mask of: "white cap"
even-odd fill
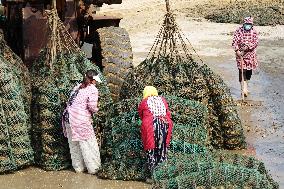
[[[97,76],[93,76],[93,79],[100,83],[102,82],[102,81],[99,76],[100,75],[95,75]]]

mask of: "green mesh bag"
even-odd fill
[[[99,174],[100,177],[106,179],[133,180],[143,180],[146,178],[145,165],[146,161],[143,149],[142,142],[140,138],[140,128],[138,112],[137,111],[133,111],[124,113],[107,121],[108,130],[105,130],[104,135],[105,137],[102,149],[106,150],[101,152],[104,157],[102,168]]]
[[[154,188],[174,189],[178,189],[213,188],[256,188],[271,189],[275,188],[268,180],[265,175],[261,174],[255,169],[248,169],[240,166],[236,166],[228,164],[212,163],[214,164],[204,164],[202,168],[207,170],[196,171],[198,172],[192,172],[188,174],[182,174],[176,177],[172,178],[168,180],[161,180],[158,182],[156,182]],[[190,167],[189,169],[195,169]]]
[[[1,132],[0,141],[1,148],[0,157],[0,173],[15,170],[33,163],[34,159],[33,150],[31,146],[30,135],[31,126],[30,119],[31,91],[30,82],[30,77],[27,69],[21,60],[7,45],[1,33],[0,35],[0,93],[1,105],[0,112],[1,110],[0,127]]]
[[[125,80],[120,93],[120,99],[131,99],[140,96],[145,86],[151,85],[156,87],[161,95],[171,95],[200,102],[207,106],[209,115],[208,117],[210,142],[216,149],[220,148],[227,149],[242,149],[246,147],[246,144],[242,126],[234,103],[229,89],[222,79],[211,71],[206,65],[199,64],[193,57],[193,53],[194,49],[189,50],[189,42],[182,33],[177,24],[174,16],[171,12],[167,12],[160,31],[146,59],[130,72]]]
[[[63,132],[61,124],[61,116],[71,91],[82,79],[87,70],[93,69],[98,72],[103,82],[97,85],[99,92],[99,105],[100,111],[94,117],[94,127],[97,133],[97,137],[100,142],[102,131],[106,118],[106,114],[104,110],[109,107],[112,102],[107,84],[98,67],[91,63],[81,51],[68,33],[63,24],[58,17],[57,12],[53,10],[48,12],[49,40],[45,48],[42,50],[38,59],[32,66],[31,71],[33,80],[32,84],[33,98],[32,104],[33,112],[32,116],[33,124],[33,135],[35,154],[37,165],[46,170],[59,170],[68,168],[71,164],[70,160],[70,156],[67,139],[63,136]],[[58,29],[52,30],[53,26],[56,25]]]
[[[140,127],[140,119],[137,110],[138,104],[141,99],[137,98],[133,99],[124,100],[114,105],[110,110],[110,115],[114,118],[108,119],[104,132],[104,140],[101,155],[106,158],[103,161],[103,165],[99,175],[102,178],[110,179],[133,180],[143,180],[150,175],[145,166],[146,160],[141,140]],[[172,113],[172,117],[174,124],[172,139],[169,150],[169,154],[184,153],[190,154],[195,153],[206,153],[206,147],[204,146],[208,144],[208,135],[206,125],[206,121],[207,112],[205,107],[199,103],[172,96],[165,96],[168,102],[170,107],[173,106]],[[192,138],[190,137],[193,135],[198,137]],[[182,106],[183,103],[186,106]],[[187,133],[189,131],[192,133]]]
[[[209,123],[212,127],[213,132],[212,134],[212,138],[218,138],[223,141],[223,145],[228,149],[236,149],[239,145],[244,146],[245,137],[244,136],[242,127],[240,119],[237,112],[236,106],[231,95],[228,86],[224,82],[221,77],[215,74],[208,66],[204,65],[199,68],[201,73],[203,73],[205,79],[208,86],[209,92],[209,101],[210,107],[208,108],[209,114],[214,115],[218,117],[219,123],[214,119],[209,119]],[[215,146],[219,146],[216,143]]]
[[[209,151],[206,153],[191,154],[179,153],[180,154],[170,153],[168,161],[161,164],[156,168],[153,174],[153,177],[155,181],[155,188],[196,188],[200,187],[219,188],[225,187],[232,188],[242,188],[246,187],[251,188],[279,188],[278,184],[268,175],[263,163],[257,160],[253,157],[244,156],[242,155],[224,151]]]
[[[17,169],[16,164],[14,160],[11,145],[11,143],[9,139],[9,131],[8,126],[5,119],[5,113],[3,109],[3,107],[2,96],[0,99],[0,173],[4,173],[9,171],[13,171]]]
[[[20,72],[20,67],[17,66],[17,64],[12,64],[4,59],[3,55],[0,55],[0,99],[1,103],[0,110],[1,114],[0,123],[0,131],[1,129],[0,142],[1,147],[0,154],[0,173],[11,171],[24,167],[33,163],[34,157],[33,150],[31,146],[30,133],[30,119],[29,115],[30,111],[26,109],[29,102],[23,100],[27,100],[24,96],[28,98],[28,94],[26,94],[25,85],[22,81],[18,79],[15,75]]]

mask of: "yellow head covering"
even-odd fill
[[[156,88],[152,86],[146,86],[143,91],[143,99],[145,99],[150,96],[158,96],[158,92]]]

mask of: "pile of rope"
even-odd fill
[[[30,134],[31,129],[30,114],[31,94],[30,79],[28,71],[19,57],[8,47],[1,34],[0,35],[0,173],[9,172],[13,171],[25,166],[32,164],[34,160],[34,153],[31,145]]]
[[[61,114],[64,109],[72,88],[80,82],[81,82],[86,71],[90,69],[96,70],[99,74],[103,82],[97,85],[100,94],[99,105],[101,110],[94,120],[94,127],[97,132],[98,138],[100,138],[101,129],[105,122],[105,111],[102,110],[110,105],[112,102],[106,81],[103,76],[98,67],[91,63],[81,51],[72,38],[60,20],[55,10],[47,11],[48,19],[47,25],[48,27],[48,39],[47,44],[42,50],[38,59],[33,65],[31,70],[32,76],[32,93],[33,97],[32,106],[33,111],[32,114],[33,127],[32,131],[34,143],[35,155],[35,162],[42,168],[46,170],[59,170],[67,168],[70,166],[70,156],[67,139],[63,135],[61,124]]]
[[[160,30],[153,46],[149,53],[148,57],[138,66],[130,72],[122,87],[120,98],[124,100],[141,96],[141,92],[146,85],[151,85],[157,87],[159,92],[163,95],[172,95],[184,98],[198,101],[207,106],[209,113],[208,119],[210,127],[208,127],[211,143],[215,148],[232,149],[242,149],[246,147],[245,139],[242,126],[234,103],[229,89],[220,76],[212,72],[210,68],[203,63],[199,56],[193,60],[196,53],[192,54],[189,52],[196,52],[193,48],[189,49],[188,44],[190,43],[179,28],[173,15],[168,7],[161,30]],[[199,63],[194,60],[200,59]]]

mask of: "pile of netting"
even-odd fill
[[[67,139],[64,137],[61,124],[61,115],[64,109],[70,93],[74,86],[81,82],[86,71],[90,69],[96,70],[99,74],[103,82],[97,85],[99,92],[99,108],[103,109],[109,106],[112,102],[107,84],[98,67],[91,63],[80,50],[77,46],[59,18],[56,12],[53,10],[48,13],[48,39],[46,47],[42,51],[38,59],[33,65],[31,71],[33,80],[32,83],[32,93],[33,97],[32,106],[33,111],[32,114],[33,127],[32,129],[35,153],[35,163],[46,170],[59,170],[67,168],[70,166],[70,156]],[[101,110],[95,117],[94,126],[97,132],[97,137],[100,138],[101,129],[105,122],[105,111]]]
[[[29,72],[19,57],[15,54],[12,51],[6,44],[1,33],[0,35],[0,173],[13,171],[22,167],[32,164],[34,160],[34,153],[31,145],[30,134],[31,127],[30,116],[31,92]]]
[[[169,11],[165,16],[163,25],[147,58],[129,74],[122,87],[120,97],[122,99],[130,99],[141,95],[143,88],[147,85],[155,86],[161,95],[173,95],[192,100],[198,101],[207,106],[209,114],[208,118],[210,127],[209,126],[211,144],[216,148],[233,149],[242,149],[246,147],[245,139],[241,122],[238,115],[235,103],[234,103],[229,89],[220,76],[212,72],[210,68],[203,64],[198,63],[193,59],[194,55],[190,53],[188,46],[189,42],[184,36],[177,25],[174,15]]]
[[[140,125],[141,125],[137,110],[138,105],[141,99],[137,98],[124,100],[114,105],[109,113],[112,118],[108,120],[104,131],[104,140],[101,153],[104,158],[102,169],[99,175],[102,178],[128,180],[143,180],[147,177],[149,173],[145,167],[146,159],[143,149],[140,131]],[[206,145],[208,146],[207,116],[208,116],[206,107],[200,103],[173,96],[165,96],[172,111],[172,119],[174,123],[173,133],[169,151],[173,154],[183,153],[187,154],[198,153],[203,153],[207,151]]]
[[[123,100],[111,107],[109,113],[112,118],[108,120],[104,130],[104,137],[101,154],[103,158],[103,163],[102,168],[99,173],[99,177],[106,179],[131,180],[144,180],[152,176],[154,180],[154,188],[176,188],[217,187],[241,187],[277,188],[278,186],[268,174],[263,163],[254,158],[232,153],[225,151],[216,151],[210,148],[208,134],[208,115],[206,107],[197,101],[193,101],[174,96],[165,96],[171,109],[174,124],[173,133],[168,155],[168,161],[158,166],[155,170],[153,175],[148,175],[150,174],[146,167],[146,156],[143,149],[140,130],[141,122],[137,112],[137,108],[141,99],[137,98]]]
[[[261,0],[255,1],[253,0],[239,1],[238,0],[227,2],[217,6],[215,1],[210,2],[207,6],[208,8],[201,7],[205,14],[205,18],[215,22],[228,23],[243,23],[243,19],[245,15],[254,17],[254,21],[255,25],[267,26],[268,25],[278,25],[276,24],[283,25],[284,23],[284,0]]]
[[[165,189],[178,189],[211,188],[251,188],[274,189],[279,188],[279,185],[268,174],[263,163],[257,160],[253,157],[245,156],[224,151],[215,151],[208,153],[202,153],[189,155],[185,154],[180,154],[179,157],[170,155],[169,160],[159,165],[155,169],[153,174],[154,184],[153,188],[158,189],[162,188]]]

